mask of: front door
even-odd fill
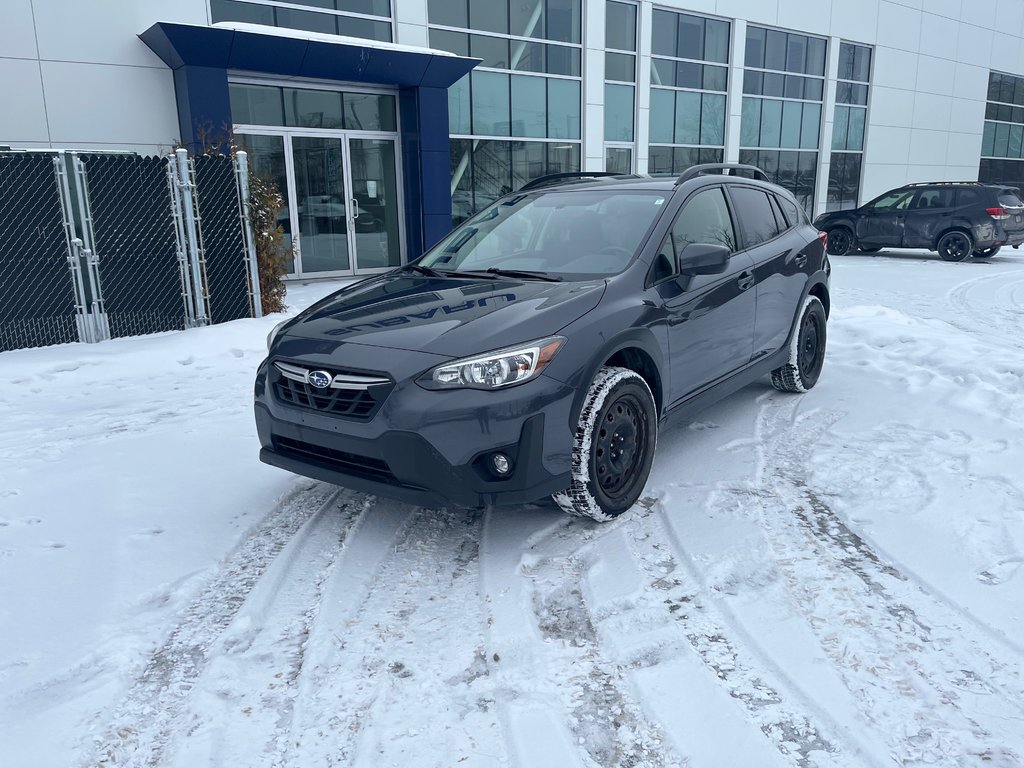
[[[892,191],[870,202],[856,212],[856,239],[859,244],[874,247],[899,247],[902,243],[906,211],[915,193],[913,189]]]
[[[281,190],[284,204],[278,223],[293,254],[287,265],[290,277],[335,276],[372,273],[402,264],[401,211],[397,138],[338,131],[308,132],[246,128],[237,135],[250,154],[253,171],[273,177]]]

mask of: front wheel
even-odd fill
[[[572,455],[572,483],[568,489],[552,496],[560,508],[572,515],[589,517],[600,522],[610,521],[629,509],[638,499],[644,488],[651,469],[656,447],[658,423],[654,398],[645,380],[636,372],[626,368],[606,366],[599,370],[587,393],[574,439]]]
[[[990,258],[996,255],[1000,250],[1002,246],[995,246],[985,249],[977,249],[973,251],[972,256],[975,258]]]
[[[815,385],[822,370],[826,345],[826,315],[821,301],[815,296],[811,295],[806,298],[790,345],[788,362],[771,372],[772,385],[778,390],[789,392],[805,392]]]
[[[937,251],[943,260],[951,262],[959,262],[967,258],[973,252],[973,241],[967,233],[957,230],[953,230],[942,235],[937,244]]]

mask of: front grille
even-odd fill
[[[304,459],[312,459],[317,463],[345,473],[395,485],[400,484],[384,460],[350,453],[276,435],[274,439],[275,450],[282,454]]]
[[[332,415],[367,421],[374,416],[394,387],[394,383],[388,376],[370,376],[331,369],[324,371],[334,378],[332,385],[325,388],[314,387],[305,380],[306,369],[289,363],[275,363],[272,367],[272,387],[277,399],[286,404]],[[344,383],[348,380],[382,382],[349,386]]]

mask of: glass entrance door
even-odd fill
[[[298,233],[298,251],[302,273],[351,272],[352,267],[349,220],[353,213],[349,210],[349,197],[346,193],[346,172],[345,147],[343,138],[295,135],[290,138],[293,161],[293,200],[294,204],[293,225]]]
[[[353,237],[355,244],[356,268],[360,270],[390,268],[401,264],[401,248],[399,232],[400,213],[396,161],[396,141],[388,139],[371,139],[349,138],[353,216]]]
[[[402,261],[400,173],[396,138],[356,132],[332,131],[316,132],[245,128],[236,135],[250,154],[254,171],[273,179],[281,190],[284,205],[279,216],[279,223],[286,245],[293,246],[294,259],[288,260],[288,274],[293,277],[365,274],[398,266]]]

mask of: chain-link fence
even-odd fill
[[[128,153],[0,152],[0,350],[154,333],[261,314],[252,242],[239,184],[246,179],[244,154],[237,165],[229,157],[213,156],[190,160],[182,149],[173,157],[144,157]]]
[[[53,155],[39,154],[0,154],[0,351],[75,341],[79,339],[74,278],[63,221],[60,188]]]

